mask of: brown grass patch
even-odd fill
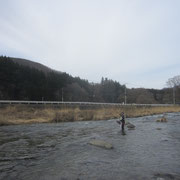
[[[160,114],[167,112],[180,112],[180,106],[159,107],[137,106],[122,106],[94,107],[96,108],[88,107],[84,108],[76,107],[59,107],[47,106],[39,108],[39,106],[35,107],[33,107],[26,105],[8,105],[10,106],[2,107],[0,109],[0,125],[19,124],[39,123],[56,122],[80,121],[89,120],[98,120],[115,119],[120,117],[120,112],[125,112],[126,117],[136,117],[149,115]]]

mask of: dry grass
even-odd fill
[[[79,108],[81,107],[72,108],[74,107],[64,108],[56,108],[52,106],[50,107],[33,107],[25,105],[8,105],[10,106],[2,107],[0,109],[0,125],[21,124],[39,123],[62,122],[74,121],[95,120],[103,120],[108,119],[119,118],[122,111],[125,112],[126,117],[136,117],[148,115],[161,114],[167,112],[180,112],[180,106],[160,107],[146,107],[130,106],[122,107],[124,106],[118,107],[99,107],[93,108],[89,107],[81,109]]]

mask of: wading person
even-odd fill
[[[124,130],[125,120],[124,113],[123,111],[121,114],[121,128],[123,132]]]

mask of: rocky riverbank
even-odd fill
[[[57,180],[62,179],[66,180],[100,179],[107,180],[111,179],[116,180],[129,180],[133,179],[142,180],[179,180],[180,178],[180,121],[180,113],[167,113],[165,116],[168,122],[156,122],[157,119],[161,119],[163,115],[157,115],[126,119],[127,124],[123,134],[120,127],[114,119],[103,121],[84,121],[61,123],[46,123],[26,125],[8,126],[0,126],[0,179],[21,179],[32,180],[36,179],[41,180]],[[130,124],[134,125],[135,129],[130,129]]]

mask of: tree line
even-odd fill
[[[154,103],[172,103],[174,95],[171,87],[160,90],[153,89],[135,88],[129,89],[125,86],[116,81],[106,78],[102,78],[100,83],[91,83],[86,80],[82,79],[78,77],[73,77],[66,73],[61,73],[54,71],[46,72],[46,73],[38,69],[32,67],[26,66],[20,64],[15,62],[9,57],[0,56],[0,100],[25,100],[64,101],[84,101],[95,102],[118,103],[124,103],[125,99],[125,88],[127,95],[127,103]],[[176,86],[176,102],[180,102],[180,90],[179,86]]]

